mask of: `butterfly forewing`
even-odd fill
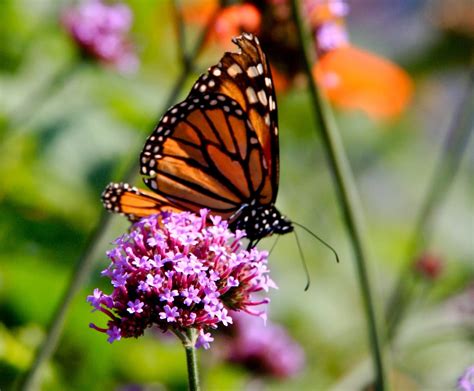
[[[257,195],[261,203],[271,203],[271,186],[262,149],[254,130],[250,125],[243,109],[236,101],[222,94],[207,93],[199,96],[190,96],[183,102],[173,107],[164,115],[153,134],[148,138],[141,155],[141,173],[146,176],[144,180],[148,187],[181,208],[196,211],[204,206],[227,217],[236,212],[242,204],[248,203]]]
[[[272,202],[275,201],[278,189],[279,161],[278,126],[276,99],[269,63],[258,42],[258,38],[250,34],[245,34],[232,40],[239,46],[240,51],[235,53],[229,52],[224,55],[218,64],[210,68],[206,74],[202,75],[194,85],[189,96],[198,96],[205,93],[218,92],[231,97],[239,103],[247,114],[250,123],[256,133],[260,144],[263,150],[272,187]]]

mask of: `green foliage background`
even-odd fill
[[[135,16],[133,35],[140,54],[141,66],[137,75],[126,77],[92,64],[75,69],[59,88],[37,102],[28,98],[49,79],[75,61],[76,49],[57,22],[62,3],[51,0],[0,0],[0,320],[0,389],[11,389],[16,379],[26,370],[69,281],[72,270],[101,212],[100,193],[109,181],[121,179],[127,166],[138,154],[180,70],[171,9],[168,1],[129,0]],[[270,319],[285,325],[292,336],[304,346],[308,365],[300,375],[284,382],[267,379],[257,384],[244,370],[215,360],[209,352],[201,353],[204,389],[233,390],[261,386],[271,390],[353,390],[370,372],[366,330],[351,254],[306,90],[297,89],[278,96],[281,152],[281,180],[278,206],[285,214],[325,238],[338,250],[342,262],[336,265],[331,253],[301,231],[302,244],[313,282],[308,292],[303,292],[305,280],[293,235],[282,236],[271,256],[272,274],[280,289],[271,293]],[[355,13],[349,24],[353,42],[402,63],[413,77],[416,88],[414,100],[401,119],[388,123],[373,122],[362,113],[337,112],[337,117],[363,200],[374,264],[369,265],[379,311],[386,302],[405,257],[406,246],[436,162],[443,139],[466,84],[470,39],[438,30],[426,15],[427,2],[419,1],[400,12],[386,4],[371,11],[369,2],[354,3]],[[416,298],[389,353],[392,377],[397,390],[451,390],[464,368],[473,362],[473,313],[465,315],[457,306],[459,295],[474,285],[473,246],[474,155],[471,142],[449,194],[436,213],[429,250],[444,259],[443,275],[435,282],[418,282]],[[96,257],[96,267],[72,306],[58,350],[45,370],[44,390],[110,390],[129,384],[145,384],[151,389],[186,390],[184,351],[176,341],[162,341],[151,333],[138,340],[123,340],[110,346],[103,335],[89,329],[88,324],[105,320],[98,313],[91,313],[85,298],[96,286],[109,290],[98,274],[108,264],[104,253],[111,241],[128,227],[124,219],[116,216]],[[215,48],[207,50],[199,61],[202,72],[219,59],[222,50]],[[189,45],[197,37],[197,29],[188,29]],[[180,96],[184,97],[195,78],[190,78]],[[262,246],[270,248],[274,240],[266,239]]]

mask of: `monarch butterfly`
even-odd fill
[[[196,82],[185,100],[169,109],[161,119],[154,131],[147,139],[140,157],[141,174],[144,182],[153,192],[142,190],[124,183],[110,183],[101,195],[106,210],[126,215],[132,220],[162,211],[178,211],[189,210],[195,212],[207,207],[213,213],[228,219],[231,230],[245,230],[250,243],[254,244],[264,237],[274,234],[283,234],[293,231],[293,224],[275,208],[279,179],[278,123],[276,100],[270,68],[256,36],[246,33],[232,40],[241,49],[237,52],[226,52],[218,64],[211,67]]]

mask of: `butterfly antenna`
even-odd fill
[[[269,251],[269,256],[272,253],[278,242],[280,237],[280,235],[276,235],[276,238],[272,246]]]
[[[306,227],[294,221],[292,221],[292,224],[301,228],[304,230],[316,239],[321,243],[327,247],[328,249],[332,251],[335,256],[336,260],[337,264],[338,263],[340,262],[338,254],[336,250],[329,244],[324,240],[311,231]]]
[[[293,231],[295,235],[296,241],[300,255],[302,262],[307,281],[305,286],[304,291],[307,291],[308,290],[311,283],[311,281],[308,269],[307,264],[305,260],[301,245],[296,231]]]

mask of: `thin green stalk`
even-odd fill
[[[432,235],[433,219],[440,206],[448,194],[454,180],[474,127],[474,70],[470,70],[465,92],[454,114],[443,145],[423,202],[418,214],[406,255],[406,262],[400,273],[397,284],[389,299],[385,314],[387,325],[387,339],[392,340],[396,336],[396,332],[403,319],[412,297],[414,285],[413,277],[413,262],[426,247]]]
[[[39,348],[30,367],[26,373],[19,386],[19,390],[30,391],[36,390],[40,381],[39,377],[40,371],[44,363],[48,361],[56,349],[58,341],[62,333],[65,320],[70,304],[88,276],[93,264],[95,254],[99,244],[110,223],[112,215],[103,209],[96,227],[89,237],[87,243],[83,252],[78,259],[69,283],[63,296],[53,316],[45,339]],[[202,49],[209,29],[215,19],[215,14],[203,30],[189,56],[191,60],[183,66],[169,96],[160,112],[161,113],[168,109],[176,100],[188,76],[192,73],[195,61]],[[136,175],[138,164],[134,161],[126,171],[124,178],[128,182],[132,182]]]
[[[44,363],[47,362],[55,350],[63,329],[65,319],[69,308],[77,293],[83,285],[84,281],[89,274],[93,264],[94,257],[100,241],[106,231],[111,221],[110,214],[102,212],[99,221],[94,230],[90,235],[84,250],[77,261],[75,269],[72,273],[71,279],[61,300],[54,314],[46,336],[43,342],[37,351],[31,366],[26,373],[19,387],[20,390],[30,391],[38,389],[40,381],[39,377],[40,371]]]
[[[188,382],[190,391],[199,391],[200,389],[197,358],[195,345],[196,337],[196,329],[189,328],[186,333],[188,341],[185,343],[183,343],[185,349],[188,375]]]
[[[368,329],[370,345],[375,375],[375,390],[383,391],[388,388],[385,377],[385,371],[380,338],[366,264],[369,259],[366,240],[364,234],[362,211],[351,168],[348,161],[336,123],[331,110],[316,84],[312,74],[312,63],[309,52],[305,44],[305,35],[303,23],[300,16],[300,11],[297,4],[297,0],[292,0],[293,13],[297,27],[305,64],[305,70],[309,85],[311,96],[313,101],[318,124],[328,161],[333,177],[340,206],[342,210],[345,224],[352,247],[354,253],[359,286],[361,292]]]
[[[176,30],[177,44],[178,57],[178,61],[185,67],[190,66],[190,61],[186,47],[185,27],[184,22],[182,17],[180,1],[178,0],[172,0],[172,8],[173,14],[175,21],[174,26]]]

